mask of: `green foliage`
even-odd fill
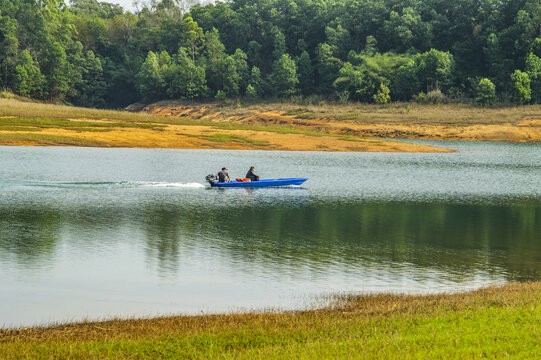
[[[257,96],[258,97],[262,96],[264,92],[264,85],[260,69],[255,66],[251,69],[249,81],[249,85],[255,92]]]
[[[531,86],[532,98],[536,103],[541,103],[541,58],[532,53],[530,53],[526,59],[525,70],[529,77],[531,82]]]
[[[190,14],[186,14],[183,20],[182,24],[182,28],[184,40],[184,45],[188,50],[194,62],[196,57],[199,53],[200,49],[202,45],[203,35],[203,31],[201,27],[195,22]]]
[[[444,52],[433,49],[419,56],[419,75],[424,88],[428,91],[436,89],[445,89],[450,85],[454,66],[453,56],[448,52]]]
[[[389,88],[382,83],[377,93],[373,97],[374,102],[381,104],[385,104],[390,101],[391,98],[389,94],[390,92]]]
[[[46,55],[43,63],[42,70],[47,80],[47,94],[49,98],[59,100],[63,99],[70,89],[69,85],[70,85],[69,81],[70,67],[65,50],[59,42],[54,42],[45,49]]]
[[[314,76],[309,55],[307,51],[303,51],[300,56],[296,58],[296,63],[297,71],[299,82],[299,86],[300,92],[304,95],[308,95],[313,91],[314,83]]]
[[[354,99],[358,100],[363,87],[364,81],[364,74],[359,68],[355,67],[350,63],[346,62],[339,72],[339,77],[335,80],[334,85],[337,93],[341,95],[341,98]]]
[[[370,35],[366,37],[366,42],[364,50],[364,54],[369,55],[374,55],[377,51],[377,41],[375,37],[371,35]]]
[[[495,103],[497,99],[496,96],[496,88],[494,84],[488,78],[484,78],[479,81],[477,88],[476,95],[476,102],[482,105],[490,105]]]
[[[0,68],[2,76],[0,76],[0,87],[10,87],[12,82],[12,75],[16,62],[16,58],[18,50],[18,41],[16,34],[17,21],[6,16],[2,16],[0,11]]]
[[[287,54],[283,54],[273,65],[273,71],[271,79],[272,85],[276,94],[280,96],[285,97],[293,95],[297,93],[297,87],[299,82],[296,71],[296,66],[294,60]]]
[[[188,55],[186,49],[181,47],[173,62],[167,70],[166,78],[168,83],[167,92],[168,97],[173,98],[192,99],[204,96],[207,91],[205,75],[205,71],[203,67],[196,65]]]
[[[247,55],[240,49],[236,49],[235,53],[232,56],[234,60],[235,64],[235,69],[239,76],[238,85],[239,89],[246,89],[247,85],[249,84],[251,72],[247,62]]]
[[[338,25],[332,26],[327,26],[325,29],[326,38],[328,43],[332,49],[334,55],[340,58],[344,58],[347,54],[350,49],[351,37],[349,31],[343,27],[341,23],[336,24]]]
[[[462,1],[444,6],[437,0],[405,1],[367,1],[331,0],[295,2],[276,0],[246,2],[239,0],[192,6],[187,2],[168,0],[142,3],[136,13],[124,10],[120,6],[94,0],[72,0],[69,5],[59,0],[0,0],[0,88],[48,100],[64,100],[87,106],[123,106],[140,98],[151,101],[168,97],[165,72],[175,63],[164,54],[176,54],[182,46],[197,70],[198,79],[204,70],[206,84],[214,95],[221,89],[229,98],[242,95],[251,84],[260,97],[274,93],[262,80],[257,86],[251,79],[253,66],[259,69],[261,79],[272,79],[276,64],[286,53],[295,59],[298,83],[295,87],[304,96],[319,95],[324,97],[339,93],[352,99],[370,102],[379,91],[380,84],[387,86],[393,99],[408,100],[421,91],[441,90],[444,95],[462,94],[477,97],[477,79],[490,78],[498,91],[506,93],[509,88],[509,74],[518,69],[528,74],[531,82],[531,102],[541,102],[541,82],[536,61],[541,55],[541,6],[538,0],[481,0],[473,5]],[[150,51],[156,55],[158,65],[148,63]],[[349,62],[354,69],[341,70]],[[196,90],[197,97],[206,96]]]
[[[107,88],[105,79],[103,75],[103,69],[101,61],[92,51],[88,51],[85,56],[82,68],[82,76],[81,81],[77,88],[77,96],[73,99],[74,103],[84,106],[99,107],[103,107],[106,105],[104,100],[105,92]]]
[[[219,100],[225,100],[227,98],[227,94],[223,91],[222,90],[218,90],[215,96],[216,99]]]
[[[241,79],[241,75],[237,72],[237,59],[230,55],[220,60],[217,65],[218,71],[219,71],[218,76],[219,89],[224,93],[226,97],[237,97],[239,94],[239,87]]]
[[[404,100],[410,100],[414,95],[418,94],[421,88],[419,76],[419,65],[416,59],[411,58],[405,63],[397,68],[391,81],[390,87],[395,99]]]
[[[334,57],[332,47],[325,43],[323,43],[318,46],[317,55],[316,62],[317,60],[317,71],[319,86],[319,93],[329,93],[332,91],[333,85],[338,76],[338,72],[342,66],[342,62],[339,58]]]
[[[410,60],[408,56],[391,54],[392,53],[382,54],[375,53],[370,55],[365,53],[357,54],[351,51],[347,58],[352,62],[346,62],[339,72],[339,76],[333,85],[338,93],[347,92],[351,99],[369,102],[373,101],[377,98],[382,101],[386,98],[382,92],[381,84],[385,86],[386,91],[389,90],[388,83],[394,88],[399,88],[399,86],[393,86],[392,82],[398,78],[396,75],[401,68],[409,64]],[[416,72],[414,77],[418,77]],[[408,90],[401,89],[403,92]]]
[[[279,60],[283,54],[284,55],[287,52],[285,36],[284,35],[280,30],[276,29],[275,28],[275,32],[273,46],[273,60]]]
[[[45,83],[45,79],[40,70],[35,64],[30,54],[26,49],[19,54],[19,60],[15,70],[14,90],[18,95],[36,98],[41,98],[43,94],[43,87]]]
[[[218,29],[214,28],[205,33],[205,44],[204,57],[205,63],[207,84],[214,94],[221,87],[221,76],[218,65],[226,56],[225,47],[220,40]]]
[[[160,99],[165,97],[166,82],[165,81],[165,72],[159,62],[158,57],[154,52],[150,51],[147,56],[137,76],[137,88],[143,99],[150,101]]]
[[[258,98],[258,94],[255,88],[250,84],[249,84],[246,89],[245,93],[247,98],[252,99],[256,99]]]
[[[531,100],[531,96],[530,79],[527,73],[523,72],[519,70],[515,70],[511,76],[510,97],[512,101],[518,104],[526,104]]]

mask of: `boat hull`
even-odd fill
[[[214,184],[210,184],[214,187],[229,188],[244,187],[242,188],[251,187],[269,187],[292,186],[297,186],[303,184],[309,178],[282,178],[280,179],[264,179],[257,181],[252,181],[244,182],[232,181],[227,183],[223,183],[215,182]]]

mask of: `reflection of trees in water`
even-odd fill
[[[62,219],[57,213],[46,208],[31,209],[25,208],[22,209],[0,208],[0,252],[7,254],[12,255],[16,258],[16,262],[24,267],[32,267],[33,264],[49,259],[55,254],[56,242]]]
[[[183,232],[190,232],[190,218],[185,216],[184,212],[180,210],[176,211],[158,206],[155,208],[148,208],[144,209],[144,226],[146,233],[146,242],[147,240],[146,252],[148,259],[158,259],[158,269],[163,272],[176,272],[179,260],[179,253],[181,250],[181,243],[183,239]]]
[[[242,264],[251,263],[266,263],[275,267],[305,267],[322,270],[333,264],[369,267],[384,264],[411,264],[422,268],[443,270],[468,276],[477,271],[506,271],[511,278],[538,278],[540,268],[536,261],[541,254],[541,245],[538,240],[541,236],[541,208],[537,206],[485,206],[469,205],[382,203],[376,204],[352,204],[339,207],[327,204],[310,207],[239,208],[222,213],[205,214],[207,229],[211,229],[220,240],[220,247],[229,252],[232,259]],[[189,216],[203,217],[202,213]]]
[[[502,206],[407,203],[355,203],[347,204],[319,203],[315,205],[292,206],[202,207],[190,207],[168,203],[154,203],[139,207],[101,208],[75,207],[64,211],[36,207],[0,208],[0,252],[14,257],[21,266],[53,257],[62,229],[76,229],[85,234],[85,245],[102,246],[118,241],[117,232],[135,234],[142,229],[145,240],[147,261],[156,263],[160,272],[176,273],[183,258],[198,257],[203,250],[248,271],[255,266],[286,274],[297,268],[319,271],[327,271],[332,268],[398,266],[408,263],[420,268],[443,270],[454,274],[468,276],[478,271],[505,273],[512,279],[541,278],[541,207],[537,204]],[[82,240],[69,238],[75,243]]]

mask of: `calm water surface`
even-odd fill
[[[509,281],[541,280],[541,144],[423,142],[456,149],[457,153],[429,154],[341,153],[73,148],[0,147],[0,328],[119,316],[144,316],[273,308],[299,308],[311,304],[316,296],[339,292],[379,292],[422,293],[470,289]],[[226,165],[234,177],[242,177],[251,164],[262,177],[310,177],[302,188],[246,189],[210,189],[203,184],[204,176]]]

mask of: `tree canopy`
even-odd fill
[[[440,92],[447,97],[477,99],[478,103],[488,104],[500,99],[522,104],[541,102],[541,6],[539,0],[459,0],[452,2],[440,0],[233,0],[189,7],[187,2],[164,0],[151,1],[132,13],[115,4],[94,0],[73,0],[68,4],[62,0],[0,0],[0,87],[21,95],[46,100],[71,102],[82,106],[121,107],[140,100],[151,101],[172,98],[257,97],[303,95],[316,95],[369,102],[406,101],[425,93]]]

